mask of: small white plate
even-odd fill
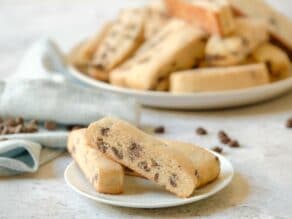
[[[243,89],[229,91],[213,92],[201,92],[185,94],[174,94],[167,92],[145,91],[131,89],[114,86],[94,79],[82,73],[73,67],[69,67],[68,69],[72,76],[87,84],[102,90],[125,95],[135,98],[139,104],[153,107],[175,109],[216,109],[240,106],[257,103],[266,100],[276,97],[292,89],[292,77],[266,85]]]
[[[179,198],[165,190],[164,189],[148,180],[137,177],[129,176],[125,176],[124,194],[112,195],[97,193],[83,175],[81,171],[75,162],[70,163],[66,169],[64,175],[66,183],[75,191],[83,196],[96,201],[112,205],[125,207],[138,208],[162,208],[182,205],[198,201],[206,198],[220,191],[230,183],[233,177],[234,172],[231,164],[225,157],[215,154],[219,157],[221,165],[221,173],[217,180],[195,191],[194,195],[189,198]]]

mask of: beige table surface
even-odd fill
[[[200,144],[209,147],[219,145],[216,134],[219,129],[225,129],[242,143],[241,149],[232,149],[224,147],[226,157],[231,160],[234,165],[236,173],[233,181],[226,189],[206,200],[180,207],[164,209],[131,209],[114,207],[94,202],[80,196],[66,186],[63,176],[65,168],[72,159],[66,154],[41,167],[37,173],[8,178],[0,178],[0,219],[9,218],[139,218],[151,217],[156,218],[210,218],[215,219],[236,218],[291,219],[292,215],[292,132],[284,127],[285,120],[292,115],[292,92],[276,100],[255,106],[223,111],[197,112],[180,112],[144,109],[142,115],[142,125],[165,125],[166,129],[164,137],[178,139]],[[144,1],[132,0],[126,1],[110,0],[104,1],[58,0],[28,0],[24,1],[6,0],[0,0],[0,79],[12,74],[27,47],[42,36],[52,36],[65,51],[76,42],[91,33],[106,19],[113,16],[119,8],[129,5],[137,5]],[[194,134],[195,127],[202,125],[209,130],[209,136],[201,137]],[[290,10],[289,0],[285,0],[278,4],[274,1],[275,5],[288,14]]]

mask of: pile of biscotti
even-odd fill
[[[98,33],[81,43],[72,50],[69,56],[69,62],[86,74],[98,80],[106,82],[116,86],[142,90],[165,91],[176,93],[233,90],[268,84],[291,76],[291,63],[289,57],[292,50],[292,23],[285,17],[277,12],[262,0],[165,0],[158,1],[143,8],[133,9],[126,9],[120,12],[116,20],[107,22]]]
[[[179,197],[190,197],[196,189],[205,185],[215,180],[220,175],[220,162],[217,156],[205,149],[191,144],[174,141],[160,139],[145,133],[127,122],[116,118],[106,117],[91,124],[86,129],[74,130],[69,134],[67,147],[70,153],[88,180],[93,186],[97,192],[113,194],[118,194],[123,192],[124,174],[143,177],[165,188]]]

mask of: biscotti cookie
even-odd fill
[[[90,125],[86,132],[86,137],[90,145],[106,155],[110,158],[118,162],[140,174],[150,180],[164,187],[175,194],[180,197],[189,197],[198,185],[198,176],[193,172],[192,163],[190,159],[181,153],[170,148],[167,144],[160,140],[143,132],[126,122],[115,118],[106,117]]]
[[[98,70],[108,72],[124,61],[131,56],[144,40],[144,30],[145,14],[143,10],[137,9],[130,9],[122,12],[117,20],[115,21],[103,40],[95,54],[91,63],[91,66],[97,68]]]
[[[291,20],[287,17],[281,14],[275,9],[268,5],[267,1],[261,0],[229,0],[232,6],[238,14],[249,16],[247,17],[253,17],[261,19],[266,22],[267,25],[272,37],[278,41],[282,45],[292,54],[292,24]]]
[[[145,40],[149,40],[151,38],[156,34],[166,25],[167,21],[169,21],[170,17],[165,10],[157,8],[155,8],[149,7],[145,9],[147,18],[145,24],[145,30],[144,32]]]
[[[227,90],[240,89],[262,85],[269,83],[269,74],[265,64],[253,64],[249,65],[245,65],[228,67],[204,68],[184,71],[173,73],[170,78],[170,91],[174,93],[194,92],[209,91],[222,91]]]
[[[167,145],[175,150],[177,150],[182,153],[186,156],[192,161],[193,167],[193,172],[195,172],[198,177],[198,187],[201,187],[213,181],[219,176],[220,172],[220,162],[217,156],[205,149],[201,147],[191,144],[178,141],[168,140],[163,140]]]
[[[68,56],[68,62],[78,68],[80,68],[84,69],[84,67],[88,66],[92,59],[94,54],[99,47],[100,44],[103,40],[105,36],[108,32],[113,23],[109,22],[102,27],[102,29],[95,34],[91,37],[90,37],[72,49]]]
[[[96,191],[104,193],[115,194],[121,193],[123,190],[123,180],[124,174],[123,167],[119,164],[107,158],[99,151],[88,146],[85,136],[85,129],[72,131],[69,135],[67,147],[69,151],[73,158],[80,168],[88,180],[93,186]]]
[[[271,44],[272,43],[266,43],[264,44],[263,44],[253,51],[252,56],[253,59],[258,62],[262,62],[266,63],[267,66],[272,79],[274,80],[278,79],[282,79],[288,76],[290,69],[290,61],[288,56],[283,50],[276,46]]]
[[[212,34],[226,35],[233,31],[235,26],[233,17],[232,10],[228,1],[226,0],[214,0],[210,1],[202,0],[165,0],[166,5],[170,13],[175,16],[196,24],[208,32]]]
[[[268,41],[269,37],[266,26],[264,23],[256,19],[244,18],[238,18],[235,20],[236,28],[232,35],[227,37],[222,37],[215,35],[211,36],[208,41],[206,47],[206,63],[210,66],[227,66],[236,65],[242,63],[246,58],[256,47],[265,42]]]
[[[190,68],[196,64],[204,55],[205,39],[205,33],[198,29],[180,20],[174,19],[169,22],[161,31],[152,38],[144,43],[138,50],[132,58],[110,73],[110,82],[115,85],[144,90],[155,90],[159,83],[168,77],[171,72]]]

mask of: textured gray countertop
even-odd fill
[[[9,218],[143,218],[151,217],[156,218],[185,218],[189,217],[218,219],[239,218],[288,219],[292,218],[292,158],[292,130],[285,129],[285,120],[292,115],[292,92],[276,100],[255,106],[223,111],[195,112],[179,112],[148,109],[144,109],[142,115],[142,125],[163,125],[167,128],[163,137],[183,140],[211,147],[219,144],[216,136],[217,130],[224,129],[241,142],[242,147],[238,149],[231,149],[224,146],[224,155],[233,163],[236,173],[233,181],[227,188],[210,198],[199,202],[179,207],[163,209],[133,209],[114,207],[94,202],[78,195],[66,186],[63,176],[64,171],[71,158],[66,154],[51,162],[41,167],[37,173],[7,178],[0,178],[0,219]],[[70,1],[45,0],[41,1],[33,0],[20,1],[2,0],[0,4],[0,25],[1,29],[0,40],[0,78],[6,77],[12,74],[28,45],[42,36],[52,36],[65,51],[76,42],[94,31],[106,19],[113,16],[118,9],[127,5],[136,5],[146,1],[115,1],[111,0],[103,1],[76,0]],[[209,131],[209,135],[205,137],[195,136],[194,131],[197,126],[206,127]],[[288,14],[291,7],[288,0],[284,0],[277,6]]]

